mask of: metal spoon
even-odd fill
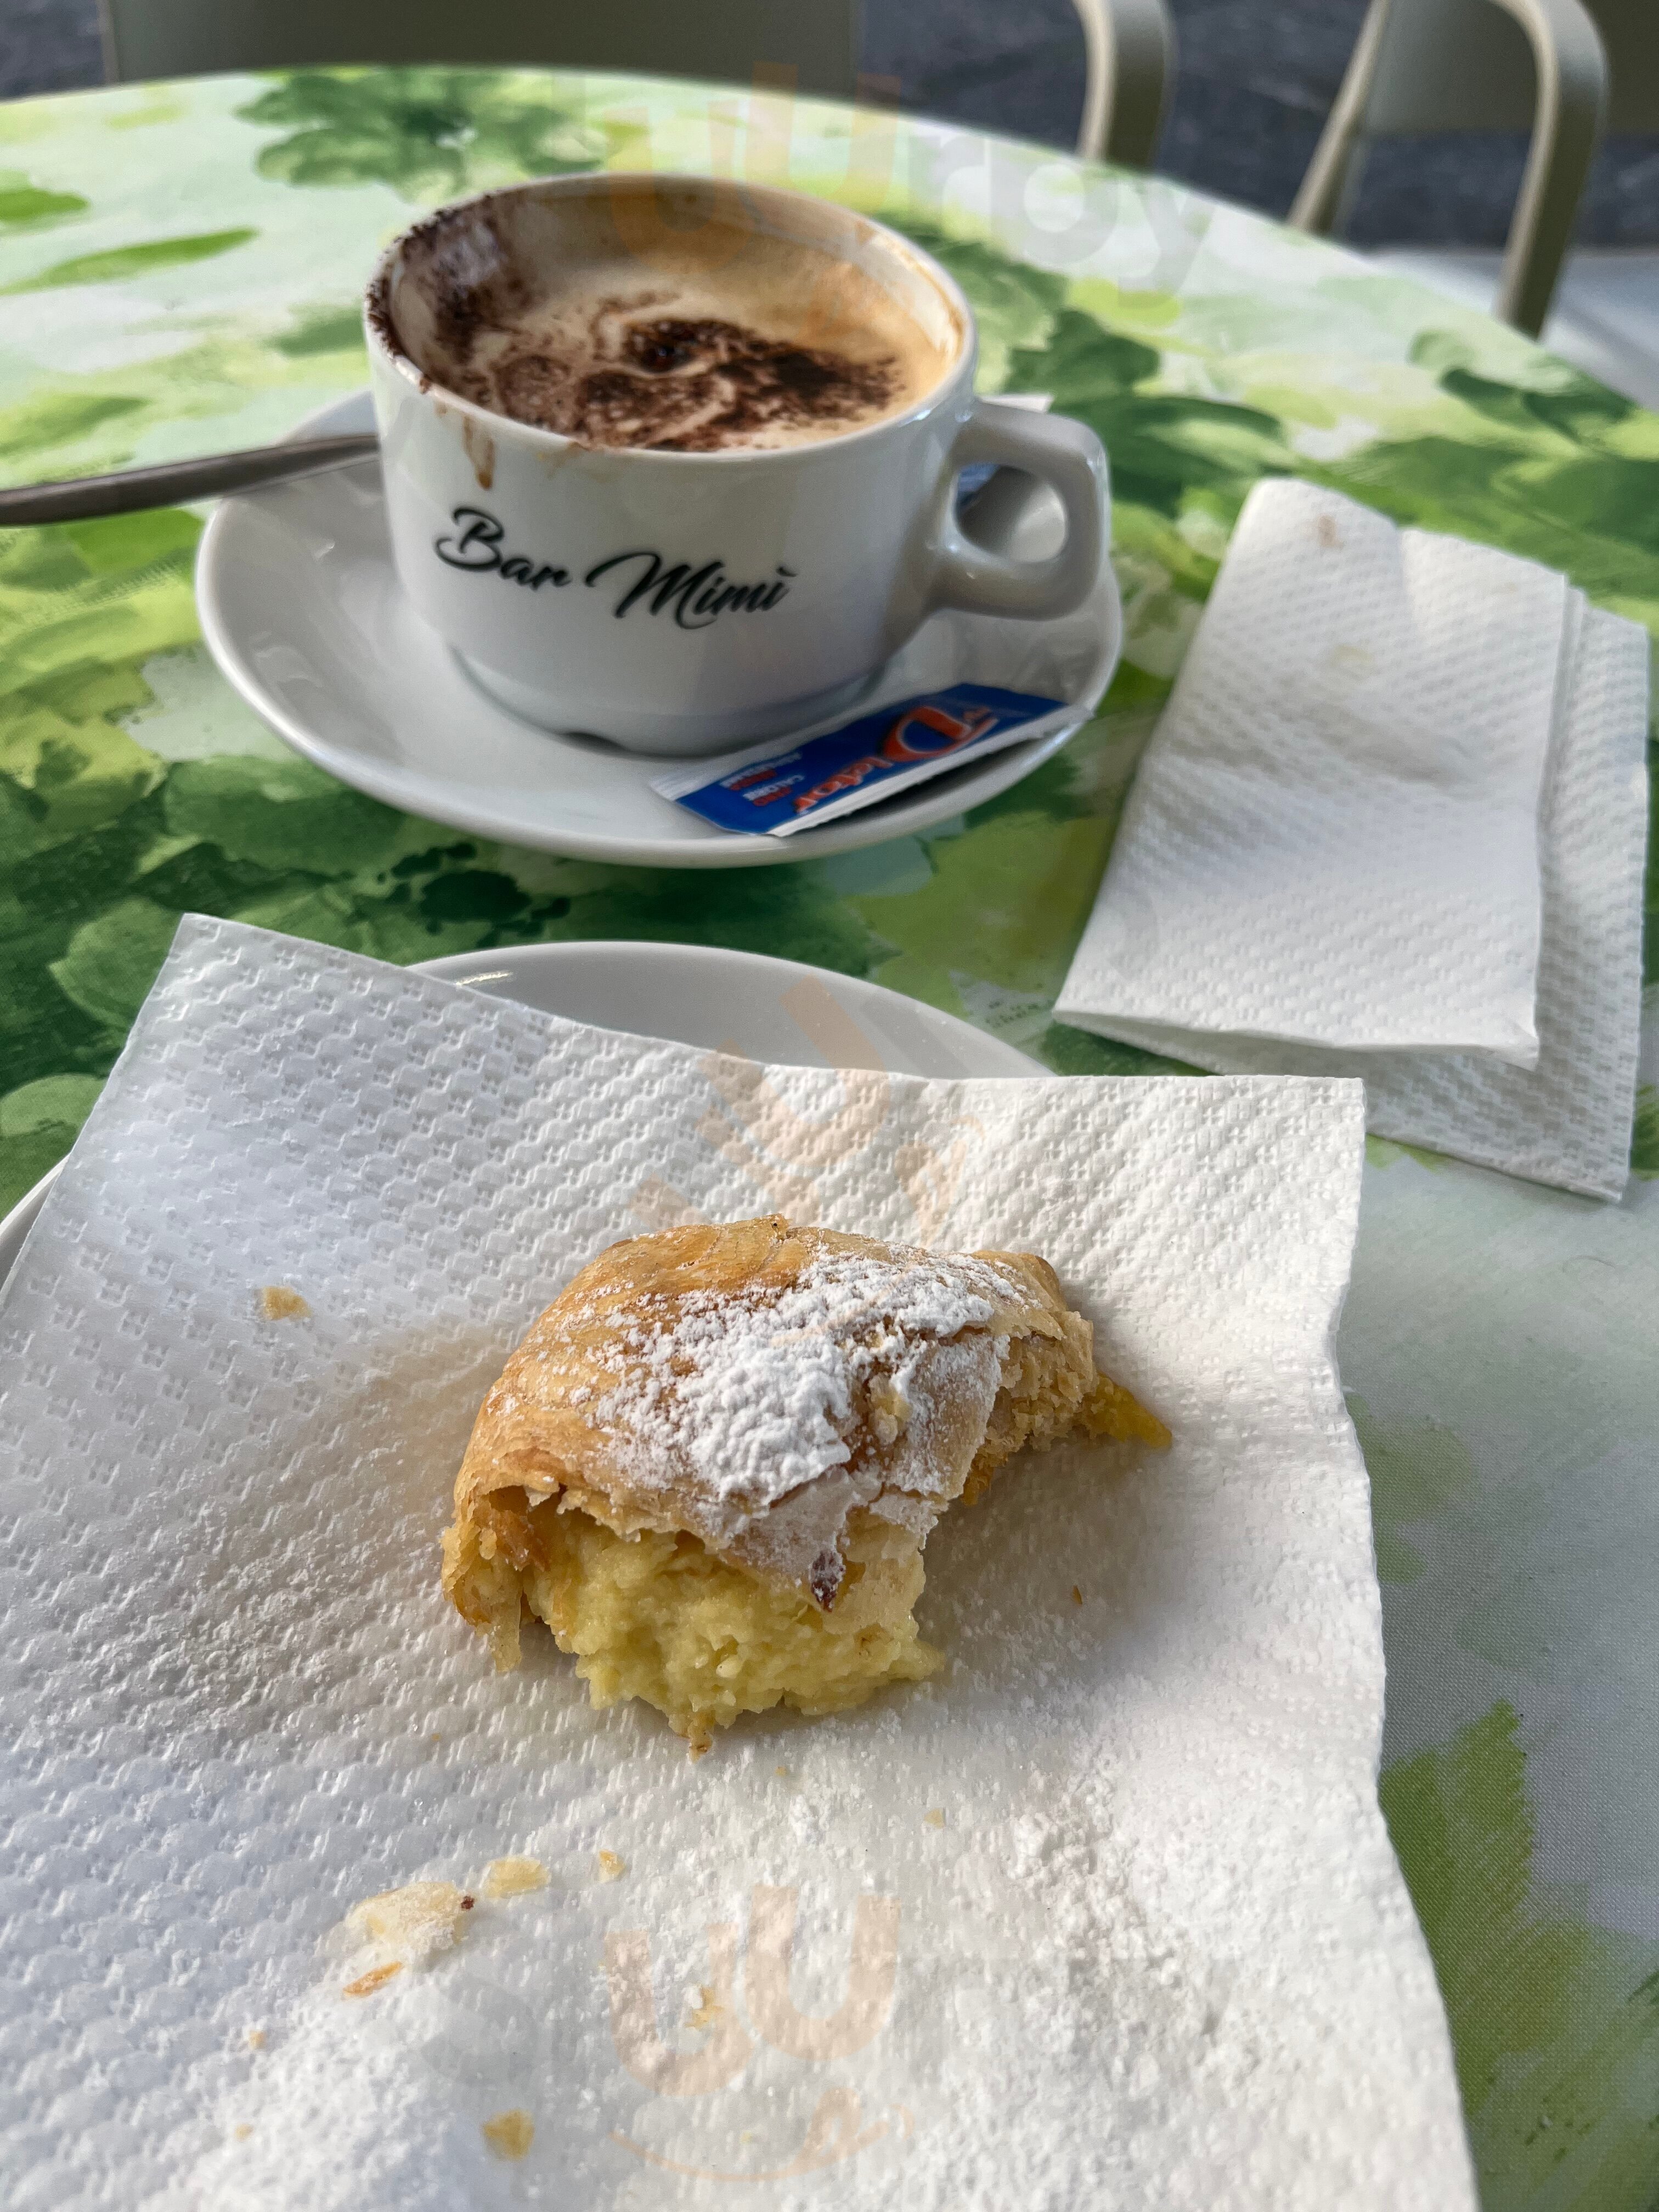
[[[304,477],[379,456],[379,437],[372,432],[300,441],[101,475],[0,489],[0,529],[100,518],[240,492]],[[959,513],[975,520],[972,533],[985,542],[1006,531],[1033,488],[1030,479],[1006,467],[985,472],[967,471],[958,493]]]
[[[108,516],[256,489],[374,458],[379,452],[378,436],[372,432],[313,439],[81,478],[0,489],[0,527],[26,526]]]

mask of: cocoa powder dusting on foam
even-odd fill
[[[437,211],[406,233],[400,247],[404,281],[413,280],[431,320],[428,346],[418,348],[399,325],[388,270],[377,275],[368,293],[367,314],[370,328],[390,353],[408,361],[416,370],[423,392],[436,380],[459,389],[452,377],[435,368],[428,349],[434,347],[445,361],[465,361],[484,333],[506,330],[527,301],[527,288],[514,266],[489,202]]]
[[[580,341],[555,349],[531,337],[511,341],[488,363],[470,361],[457,384],[467,398],[514,418],[592,445],[702,453],[753,444],[769,432],[852,426],[878,415],[894,398],[900,381],[897,364],[889,358],[857,362],[833,350],[768,337],[736,323],[711,318],[635,319],[628,303],[610,300],[596,307]]]

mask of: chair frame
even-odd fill
[[[1086,58],[1085,100],[1076,149],[1079,156],[1142,168],[1149,167],[1173,86],[1176,58],[1174,26],[1164,0],[1073,0],[1085,33]]]
[[[1501,8],[1521,25],[1531,46],[1536,77],[1536,97],[1529,153],[1509,234],[1495,311],[1503,319],[1536,337],[1547,315],[1607,111],[1607,70],[1601,33],[1580,0],[1484,0]],[[1367,120],[1395,0],[1373,0],[1335,104],[1288,218],[1293,228],[1327,234],[1340,226],[1353,196],[1371,135]]]

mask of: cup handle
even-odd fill
[[[1097,583],[1108,537],[1109,496],[1107,457],[1098,436],[1085,426],[1064,417],[1041,416],[984,401],[976,401],[949,453],[930,605],[1006,617],[1042,619],[1067,614],[1083,603]],[[1041,560],[1021,560],[1000,553],[966,537],[955,520],[955,484],[958,471],[983,462],[1009,466],[1050,485],[1060,501],[1066,530],[1059,550]]]

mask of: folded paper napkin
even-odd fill
[[[1467,2212],[1474,2203],[1443,2012],[1374,1790],[1384,1680],[1366,1481],[1331,1357],[1356,1220],[1362,1139],[1357,1085],[1300,1079],[956,1081],[772,1066],[586,1027],[323,947],[189,918],[0,1304],[0,1488],[9,1966],[0,1996],[12,2081],[0,2150],[18,2204],[439,2212],[527,2203],[648,2212],[737,2199],[783,2208],[1183,2206],[1194,2212]],[[1140,1461],[1086,1449],[1018,1467],[933,1536],[922,1622],[951,1656],[946,1673],[844,1716],[740,1725],[697,1766],[653,1711],[592,1712],[572,1665],[538,1632],[505,1677],[440,1598],[437,1541],[477,1400],[535,1313],[604,1244],[678,1217],[740,1218],[782,1204],[800,1218],[940,1245],[1040,1248],[1097,1325],[1102,1358],[1170,1423],[1173,1449]],[[416,1880],[461,1886],[412,1948],[349,1908]]]
[[[1060,1020],[1218,1071],[1352,1074],[1365,1081],[1368,1127],[1380,1133],[1594,1195],[1617,1197],[1626,1175],[1638,1052],[1649,641],[1638,626],[1593,608],[1558,574],[1491,549],[1407,529],[1322,488],[1281,479],[1253,490],[1164,714],[1140,764],[1099,896],[1055,1009]]]

